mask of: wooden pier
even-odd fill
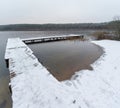
[[[76,73],[70,80],[62,81],[64,82],[59,82],[43,65],[39,62],[37,57],[34,55],[32,50],[19,38],[9,38],[7,42],[7,44],[5,54],[5,58],[10,74],[10,81],[9,86],[10,90],[12,93],[12,108],[57,108],[70,108],[120,108],[120,77],[119,79],[120,73],[120,53],[119,55],[118,50],[120,47],[120,42],[114,41],[105,40],[101,41],[94,41],[93,43],[99,45],[104,48],[105,52],[106,55],[101,58],[93,64],[92,65],[94,70],[85,70],[76,72]]]
[[[27,44],[39,43],[50,42],[56,41],[67,40],[79,39],[83,39],[84,37],[84,35],[76,35],[72,36],[73,35],[69,36],[54,36],[44,37],[40,37],[30,38],[22,39],[23,42]]]

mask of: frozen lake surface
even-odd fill
[[[41,65],[38,60],[32,53],[33,53],[23,42],[18,39],[11,39],[13,40],[9,41],[8,47],[6,51],[6,55],[5,58],[10,60],[10,73],[14,72],[15,73],[15,77],[11,78],[11,87],[13,92],[12,96],[13,102],[13,108],[28,108],[26,107],[33,108],[51,108],[85,108],[119,108],[120,104],[120,83],[119,85],[120,80],[119,75],[120,77],[120,56],[118,52],[118,50],[120,47],[120,42],[116,41],[105,40],[101,41],[94,41],[92,42],[104,48],[105,53],[98,60],[92,64],[93,70],[86,70],[86,69],[78,72],[74,75],[73,75],[71,79],[60,82],[56,80],[54,76],[50,74],[48,70],[46,70],[44,66]]]
[[[12,102],[8,87],[9,79],[9,72],[5,65],[4,55],[6,46],[6,43],[7,39],[12,37],[13,39],[13,37],[16,38],[14,37],[27,38],[34,37],[49,36],[56,36],[63,35],[78,34],[83,34],[87,35],[92,33],[93,32],[95,31],[93,30],[72,30],[68,31],[8,31],[0,32],[0,108],[11,108],[11,102]]]

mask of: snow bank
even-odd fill
[[[120,56],[119,52],[120,46],[120,42],[114,41],[110,41],[106,40],[102,41],[94,41],[93,43],[99,45],[104,48],[105,54],[103,54],[101,58],[95,62],[92,66],[94,70],[90,71],[91,70],[83,70],[79,72],[75,72],[77,73],[69,80],[68,80],[61,82],[57,81],[38,61],[36,57],[31,53],[33,53],[19,38],[15,38],[13,39],[9,39],[7,45],[6,54],[4,58],[9,59],[10,65],[9,67],[10,73],[15,72],[15,77],[11,78],[11,85],[13,93],[12,95],[13,103],[13,108],[119,108],[120,106]]]

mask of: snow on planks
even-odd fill
[[[120,57],[118,49],[120,49],[120,42],[114,41],[110,41],[106,40],[102,41],[96,41],[92,42],[103,47],[105,51],[105,54],[97,61],[93,64],[92,65],[94,70],[90,71],[91,70],[85,70],[78,72],[69,80],[68,80],[61,82],[57,81],[46,69],[46,68],[41,65],[38,60],[33,54],[31,50],[27,45],[23,43],[21,39],[17,38],[12,38],[14,39],[8,39],[5,56],[5,58],[9,64],[9,69],[11,76],[10,84],[12,90],[13,108],[119,108],[120,106],[120,77],[119,79],[120,73]]]

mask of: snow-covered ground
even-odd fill
[[[120,108],[120,50],[119,52],[120,46],[120,42],[118,41],[112,41],[108,40],[96,41],[92,42],[103,47],[105,52],[92,66],[94,70],[90,71],[91,70],[83,70],[79,72],[75,72],[77,73],[69,80],[64,81],[60,82],[55,79],[38,61],[36,57],[32,54],[33,52],[18,38],[16,39],[9,39],[8,42],[7,46],[5,58],[9,59],[10,65],[9,67],[10,73],[15,73],[16,75],[15,77],[11,78],[11,85],[13,93],[12,94],[13,104],[13,108]]]

